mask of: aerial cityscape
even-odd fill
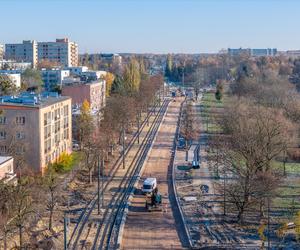
[[[300,249],[300,51],[299,18],[300,2],[292,0],[122,0],[2,0],[1,5],[0,52],[0,249],[86,250],[209,249]]]

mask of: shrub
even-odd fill
[[[74,158],[72,154],[68,154],[65,152],[63,152],[59,157],[57,161],[56,162],[51,164],[51,167],[57,172],[67,172],[71,170],[74,164]]]

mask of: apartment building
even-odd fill
[[[270,49],[272,48],[263,48],[259,49],[245,48],[237,48],[239,49],[228,48],[227,52],[230,56],[234,56],[245,55],[256,57],[265,56],[276,56],[277,52],[277,50],[276,48]]]
[[[18,62],[11,60],[0,60],[0,70],[21,70],[23,71],[27,69],[32,67],[32,64],[29,62]]]
[[[84,101],[85,99],[89,102],[91,109],[93,112],[97,112],[101,110],[105,105],[106,100],[105,93],[105,81],[101,79],[91,82],[77,82],[66,85],[63,86],[62,91],[62,95],[65,96],[70,96],[72,99],[72,105],[75,106],[80,107]]]
[[[9,71],[5,72],[6,71],[1,72],[0,70],[0,75],[4,75],[8,77],[13,84],[18,88],[22,87],[21,86],[21,74],[19,73],[10,73]]]
[[[0,44],[0,60],[3,60],[4,56],[4,45]]]
[[[68,70],[63,70],[58,68],[54,68],[54,69],[47,70],[45,69],[41,70],[41,75],[46,89],[49,90],[53,89],[53,87],[58,86],[62,87],[62,84],[64,80],[70,76],[70,71]]]
[[[34,68],[37,66],[38,60],[38,46],[36,41],[32,40],[28,40],[18,44],[6,44],[5,47],[5,59],[10,60],[12,60],[20,62],[30,62]]]
[[[46,92],[38,95],[25,92],[17,96],[0,96],[0,155],[5,156],[10,155],[12,147],[16,155],[24,157],[25,164],[35,172],[43,173],[49,163],[56,161],[62,152],[71,153],[72,149],[72,131],[71,98],[64,96],[60,96],[56,93]]]
[[[75,42],[71,42],[68,38],[64,38],[62,39],[58,39],[57,38],[55,42],[39,42],[38,45],[38,61],[48,60],[49,61],[55,62],[63,66],[67,67],[78,66],[78,46]]]

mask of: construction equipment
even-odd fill
[[[149,212],[154,211],[161,211],[163,210],[162,205],[162,197],[160,193],[158,191],[157,186],[152,192],[152,193],[146,195],[146,208]]]

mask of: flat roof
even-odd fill
[[[62,96],[52,92],[46,93],[37,94],[29,93],[25,92],[27,93],[23,93],[18,96],[0,96],[0,107],[7,106],[26,107],[41,108],[49,106],[59,102],[67,100],[72,98],[66,96]]]
[[[0,165],[12,159],[14,158],[10,156],[0,156]]]

